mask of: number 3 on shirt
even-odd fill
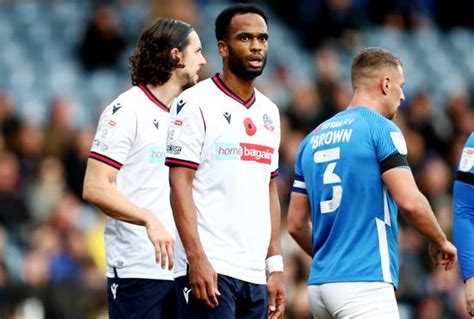
[[[341,179],[334,171],[337,161],[340,157],[340,147],[324,150],[318,151],[314,153],[314,159],[313,157],[315,163],[324,163],[329,162],[324,172],[323,177],[323,183],[324,185],[341,183]],[[340,206],[343,190],[342,185],[332,185],[333,195],[332,199],[320,202],[320,209],[321,213],[329,213],[333,212]]]

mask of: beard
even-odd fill
[[[197,83],[197,80],[195,74],[185,73],[182,74],[183,79],[183,83],[181,86],[181,90],[183,91],[193,86]]]
[[[229,69],[237,76],[242,79],[247,80],[253,80],[257,77],[261,75],[266,64],[266,57],[264,57],[262,67],[258,69],[254,69],[246,67],[245,62],[245,58],[237,55],[230,45],[228,45],[228,58],[227,58]]]

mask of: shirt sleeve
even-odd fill
[[[464,148],[460,159],[453,190],[453,241],[458,250],[459,261],[464,281],[474,276],[474,134],[471,134]]]
[[[196,169],[199,167],[201,154],[205,136],[205,120],[202,111],[192,98],[180,96],[174,102],[170,110],[170,120],[167,139],[167,154],[165,164],[170,167],[175,166],[181,166]]]
[[[409,167],[407,160],[407,149],[406,142],[402,133],[398,127],[393,122],[380,117],[375,117],[370,129],[373,131],[373,139],[376,156],[378,162],[382,173],[392,168],[399,167]]]
[[[281,133],[280,120],[279,113],[276,113],[275,133],[274,144],[274,150],[272,158],[271,169],[271,178],[278,176],[279,162],[279,150],[281,138]]]
[[[109,165],[119,170],[125,162],[129,154],[136,136],[137,124],[137,120],[136,115],[132,108],[127,107],[119,102],[115,102],[108,106],[103,112],[99,120],[96,133],[92,145],[89,157]]]
[[[293,184],[292,191],[293,192],[299,193],[307,195],[307,191],[306,184],[302,167],[302,159],[307,142],[309,137],[308,137],[303,140],[299,147],[297,156],[295,160],[295,175]]]

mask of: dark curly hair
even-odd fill
[[[230,26],[232,18],[236,15],[251,13],[259,15],[263,18],[266,23],[268,23],[268,19],[263,10],[256,5],[248,4],[235,4],[224,9],[218,16],[215,22],[215,33],[217,41],[226,41],[227,39]]]
[[[179,20],[163,18],[158,20],[152,25],[143,31],[139,38],[137,47],[129,58],[129,63],[131,71],[132,85],[145,84],[150,84],[154,86],[161,85],[167,82],[170,78],[172,73],[175,69],[184,67],[179,60],[171,57],[170,52],[173,48],[177,48],[182,51],[189,43],[188,35],[194,30],[189,24]]]

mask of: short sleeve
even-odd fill
[[[474,276],[474,185],[474,133],[471,133],[463,149],[459,162],[454,183],[453,192],[453,223],[452,230],[454,243],[458,250],[458,257],[464,281]]]
[[[165,164],[170,167],[175,166],[182,166],[194,169],[199,167],[201,154],[205,136],[205,121],[201,109],[192,98],[184,96],[180,96],[174,102],[170,110],[170,120],[167,138],[167,155]]]
[[[463,148],[459,162],[458,168],[458,172],[462,172],[472,174],[474,174],[474,133],[471,133]]]
[[[278,176],[279,162],[279,150],[281,138],[280,118],[278,113],[277,112],[275,127],[275,133],[274,142],[273,146],[274,150],[272,158],[271,169],[271,178]]]
[[[408,167],[407,156],[407,149],[406,142],[402,133],[396,124],[391,121],[381,117],[382,116],[374,116],[372,119],[374,123],[369,123],[370,128],[373,132],[373,141],[377,160],[381,169],[382,173],[394,167]]]
[[[309,137],[308,137],[303,140],[299,147],[297,156],[295,160],[295,165],[294,169],[295,171],[295,175],[293,184],[292,188],[292,192],[295,192],[303,194],[307,194],[307,189],[302,167],[302,160],[303,156]]]
[[[137,119],[133,108],[128,107],[119,102],[115,102],[107,107],[103,112],[99,120],[96,133],[92,145],[89,157],[109,165],[115,168],[120,169],[125,162],[129,154],[136,136],[137,124]]]

